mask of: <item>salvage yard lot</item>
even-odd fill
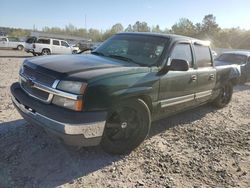
[[[138,148],[127,156],[114,156],[104,153],[99,147],[85,148],[77,151],[62,144],[51,138],[40,129],[25,122],[17,112],[11,102],[9,90],[9,86],[18,79],[18,72],[21,62],[30,55],[24,52],[0,50],[0,187],[125,187],[134,187],[138,186],[153,187],[250,187],[250,84],[235,87],[232,101],[226,108],[218,110],[208,105],[156,122],[152,126],[149,138]]]

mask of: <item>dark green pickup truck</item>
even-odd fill
[[[89,54],[36,57],[25,60],[20,70],[20,81],[12,84],[11,89],[13,103],[23,117],[29,122],[42,127],[47,131],[56,135],[70,145],[85,146],[91,146],[101,144],[105,151],[113,153],[126,153],[138,146],[148,135],[152,121],[210,102],[220,108],[226,106],[232,97],[233,87],[238,82],[239,74],[236,68],[231,67],[216,69],[214,65],[209,42],[199,40],[182,36],[145,33],[121,33],[113,36]]]

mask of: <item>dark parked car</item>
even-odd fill
[[[221,68],[217,70],[214,66],[212,54],[208,42],[182,36],[145,33],[121,33],[113,36],[89,54],[79,55],[67,55],[33,58],[25,60],[20,70],[20,81],[13,84],[11,88],[13,103],[23,117],[28,121],[43,128],[56,135],[70,145],[91,146],[101,144],[105,151],[113,153],[126,153],[138,146],[146,137],[150,131],[151,122],[209,102],[220,108],[226,106],[231,100],[234,85],[238,82],[239,73],[232,67]]]
[[[215,65],[217,66],[221,66],[234,65],[232,64],[238,65],[238,69],[240,70],[241,74],[240,82],[242,83],[249,82],[250,80],[250,51],[232,51],[230,52],[226,52],[222,53],[219,57],[215,59]]]

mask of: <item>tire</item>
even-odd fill
[[[22,51],[24,47],[22,45],[18,45],[17,48],[17,50],[21,51],[21,49]]]
[[[74,50],[73,49],[72,54],[77,54],[77,52],[78,51]]]
[[[247,81],[247,77],[245,76],[246,77],[241,76],[240,79],[239,83],[240,85],[244,85]]]
[[[218,108],[222,108],[228,105],[231,100],[233,92],[233,87],[231,83],[229,82],[225,84],[220,88],[220,92],[217,98],[214,100],[213,105],[217,107]]]
[[[148,107],[145,102],[139,99],[132,99],[122,103],[113,108],[110,112],[107,119],[103,136],[101,143],[103,150],[109,153],[116,154],[125,154],[136,148],[147,136],[149,132],[151,123],[151,116],[150,111]]]
[[[51,53],[49,49],[43,49],[41,54],[44,55],[50,55]]]

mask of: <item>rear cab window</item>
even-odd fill
[[[26,42],[26,43],[31,44],[35,42],[36,42],[36,37],[31,37],[27,39]]]
[[[196,59],[196,63],[198,67],[198,68],[209,67],[213,67],[213,63],[211,54],[209,46],[194,44],[194,50]]]

